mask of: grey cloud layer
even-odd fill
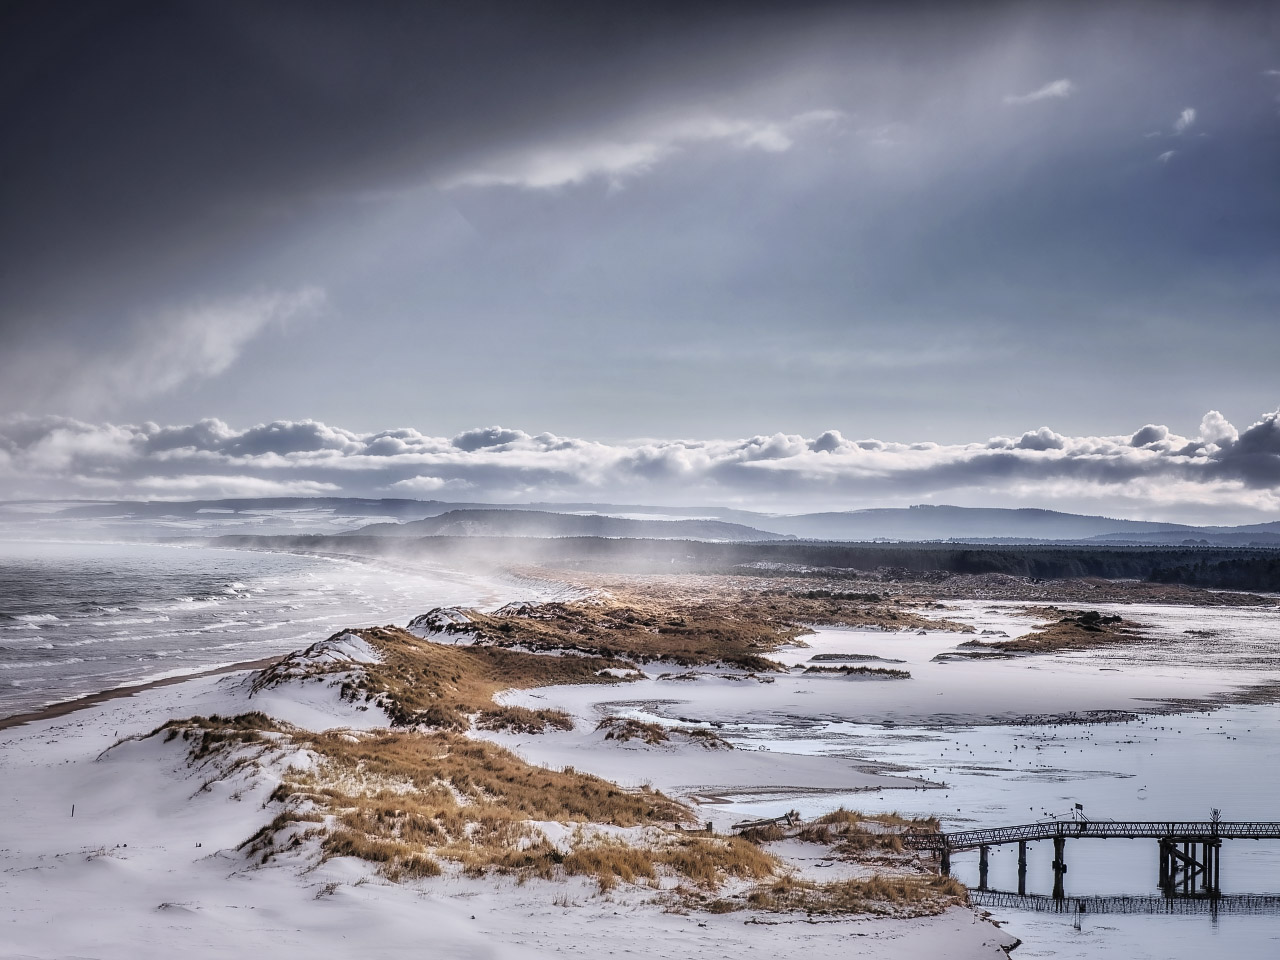
[[[21,418],[0,423],[0,491],[10,498],[51,496],[169,498],[333,493],[360,496],[432,496],[501,501],[555,499],[737,504],[767,509],[853,508],[931,498],[939,502],[1008,502],[1011,497],[1043,504],[1108,504],[1166,514],[1201,509],[1220,519],[1227,514],[1240,518],[1280,512],[1280,411],[1269,413],[1241,432],[1215,410],[1204,416],[1195,436],[1180,436],[1164,425],[1148,424],[1125,436],[1063,436],[1045,427],[1021,435],[965,444],[907,443],[848,439],[835,430],[810,438],[786,433],[722,441],[671,440],[606,443],[497,427],[470,430],[452,437],[433,437],[409,428],[362,434],[314,421],[279,421],[239,431],[213,418],[184,426],[90,424],[63,418]]]
[[[185,423],[212,413],[237,424],[310,417],[368,432],[388,422],[430,423],[449,435],[477,423],[528,422],[568,436],[736,436],[857,423],[868,434],[962,440],[1047,423],[1066,433],[1117,433],[1153,418],[1190,423],[1212,406],[1253,412],[1276,405],[1280,136],[1273,68],[1280,23],[1274,4],[1048,3],[753,4],[673,3],[550,4],[93,3],[80,18],[51,3],[9,4],[20,22],[1,32],[0,110],[5,127],[0,184],[0,412]],[[300,336],[271,336],[272,324],[231,326],[241,334],[203,342],[187,321],[207,304],[230,304],[312,288],[325,290],[325,308]],[[466,373],[460,390],[421,389],[425,372]]]

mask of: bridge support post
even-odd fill
[[[1054,860],[1052,865],[1054,870],[1054,884],[1053,897],[1057,900],[1065,899],[1064,876],[1067,869],[1065,861],[1065,837],[1059,836],[1054,838]]]
[[[1168,838],[1161,838],[1158,845],[1159,873],[1158,887],[1164,892],[1168,892],[1172,884],[1173,864],[1173,857],[1171,849],[1172,840]]]
[[[985,891],[988,885],[989,849],[987,845],[980,846],[979,861],[979,889]]]
[[[950,849],[945,845],[940,850],[940,873],[945,876],[950,873]]]
[[[1214,838],[1206,838],[1203,845],[1202,889],[1207,893],[1216,896],[1220,891],[1220,862],[1221,840]]]
[[[1027,865],[1027,843],[1024,839],[1018,842],[1018,890],[1019,896],[1025,896]]]

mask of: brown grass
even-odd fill
[[[911,679],[911,674],[907,670],[877,667],[844,665],[836,666],[816,666],[809,666],[804,670],[804,674],[839,674],[847,677],[851,676],[864,677],[874,679]]]
[[[570,652],[637,662],[664,661],[688,667],[721,663],[756,673],[784,669],[766,655],[810,632],[810,625],[876,626],[891,630],[926,628],[972,632],[971,626],[924,617],[913,608],[920,605],[873,594],[754,587],[738,589],[686,579],[677,582],[658,577],[633,577],[623,582],[589,578],[601,595],[591,599],[566,603],[528,604],[490,614],[467,610],[468,622],[447,624],[442,632],[488,647],[519,647],[540,652]]]
[[[765,825],[750,827],[737,833],[739,837],[751,843],[760,844],[779,841],[787,838],[788,834],[787,830],[776,822]]]
[[[705,665],[719,662],[751,671],[777,671],[781,666],[763,655],[803,634],[806,628],[781,618],[737,609],[734,605],[709,599],[691,603],[630,595],[624,602],[584,602],[529,605],[518,612],[487,614],[468,609],[469,623],[450,625],[445,634],[464,635],[483,646],[500,648],[518,646],[541,652],[569,652],[638,662],[661,661],[687,666]]]
[[[954,877],[934,875],[918,876],[895,875],[855,879],[822,884],[798,879],[788,876],[758,887],[747,896],[746,904],[755,909],[773,912],[805,912],[812,915],[860,913],[904,913],[918,915],[937,913],[955,904],[966,902],[967,891]]]
[[[666,873],[710,888],[730,878],[762,878],[776,874],[779,862],[738,837],[691,836],[675,828],[693,821],[691,810],[651,788],[630,792],[592,775],[533,767],[504,749],[448,732],[385,731],[359,734],[343,731],[316,733],[269,723],[259,715],[228,718],[193,718],[161,727],[188,741],[192,764],[233,763],[238,749],[255,742],[248,735],[269,739],[281,754],[304,748],[316,758],[310,771],[289,770],[269,799],[283,809],[241,847],[263,863],[318,836],[322,857],[354,856],[376,865],[383,876],[396,881],[438,875],[446,861],[470,875],[509,874],[520,878],[583,875],[594,877],[602,891],[620,883],[653,882]],[[581,824],[568,850],[562,852],[547,841],[535,821]],[[649,828],[644,842],[632,844],[599,834],[599,825]]]
[[[833,846],[838,853],[855,856],[871,852],[898,854],[906,852],[902,834],[908,832],[936,832],[940,828],[935,818],[908,819],[895,813],[867,815],[841,807],[817,818],[794,833],[799,840]]]
[[[493,729],[517,728],[523,732],[541,732],[547,728],[572,729],[571,719],[559,711],[532,711],[495,705],[493,698],[498,691],[558,684],[623,682],[602,670],[630,668],[631,664],[607,656],[546,656],[493,647],[444,645],[423,640],[394,626],[348,631],[363,637],[381,655],[382,663],[353,666],[341,691],[348,699],[368,701],[384,708],[394,726],[422,726],[465,732],[470,726],[470,716],[476,714]]]
[[[675,727],[669,728],[657,723],[640,721],[632,718],[606,717],[597,725],[597,731],[605,731],[605,739],[626,742],[632,740],[640,740],[649,745],[657,745],[670,742],[674,739],[683,739],[687,742],[697,744],[707,749],[734,749],[733,745],[713,730],[702,727]]]
[[[346,674],[340,688],[345,697],[384,708],[395,727],[421,726],[466,732],[476,714],[486,729],[509,729],[527,733],[566,728],[567,717],[543,711],[498,707],[492,699],[500,690],[560,684],[625,682],[606,671],[632,671],[639,662],[662,661],[688,666],[720,663],[753,672],[772,672],[786,669],[765,655],[809,632],[808,622],[905,627],[940,624],[921,617],[896,601],[873,607],[859,594],[824,596],[821,591],[799,593],[775,590],[713,591],[694,597],[672,597],[632,587],[607,600],[526,605],[489,614],[467,610],[469,622],[448,624],[442,632],[455,640],[465,637],[470,643],[434,643],[392,626],[353,630],[380,654],[381,663],[316,665],[317,675]],[[908,673],[873,666],[810,667],[808,671],[878,678],[909,677]],[[269,670],[260,683],[273,682]]]
[[[1070,650],[1084,650],[1135,641],[1140,637],[1140,626],[1114,615],[1103,616],[1094,611],[1064,611],[1054,607],[1028,609],[1031,614],[1055,621],[1042,628],[1017,638],[989,643],[970,641],[960,646],[965,647],[983,647],[1011,653],[1043,653]]]
[[[550,709],[532,709],[516,706],[502,706],[480,711],[475,725],[480,729],[506,731],[529,734],[542,734],[548,729],[563,731],[571,731],[574,727],[574,722],[571,716],[562,710]]]
[[[605,739],[626,742],[637,738],[650,746],[668,742],[670,738],[666,727],[657,723],[640,721],[635,719],[618,717],[606,717],[597,725],[597,731],[605,730]]]

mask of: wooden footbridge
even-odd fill
[[[979,851],[979,891],[986,891],[989,847],[1017,842],[1019,850],[1018,871],[1018,896],[1026,895],[1027,843],[1046,840],[1054,842],[1054,900],[1065,900],[1064,877],[1066,872],[1065,849],[1067,839],[1124,839],[1147,838],[1158,840],[1159,886],[1166,894],[1203,892],[1216,896],[1220,888],[1220,853],[1223,840],[1280,840],[1280,822],[1188,821],[1123,821],[1074,819],[948,833],[906,834],[903,841],[917,849],[934,851],[938,855],[942,873],[949,873],[952,853],[975,849]]]

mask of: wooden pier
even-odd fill
[[[1280,822],[1232,821],[1120,821],[1078,819],[947,833],[905,834],[904,841],[915,849],[932,850],[938,855],[941,872],[949,873],[952,853],[975,849],[979,851],[979,891],[987,891],[988,853],[991,846],[1017,843],[1019,848],[1018,873],[1018,896],[1026,895],[1027,845],[1030,841],[1053,841],[1054,900],[1065,900],[1064,879],[1067,869],[1065,850],[1067,839],[1125,839],[1148,838],[1158,840],[1158,886],[1167,894],[1207,893],[1216,896],[1220,890],[1220,855],[1223,840],[1280,840]]]

